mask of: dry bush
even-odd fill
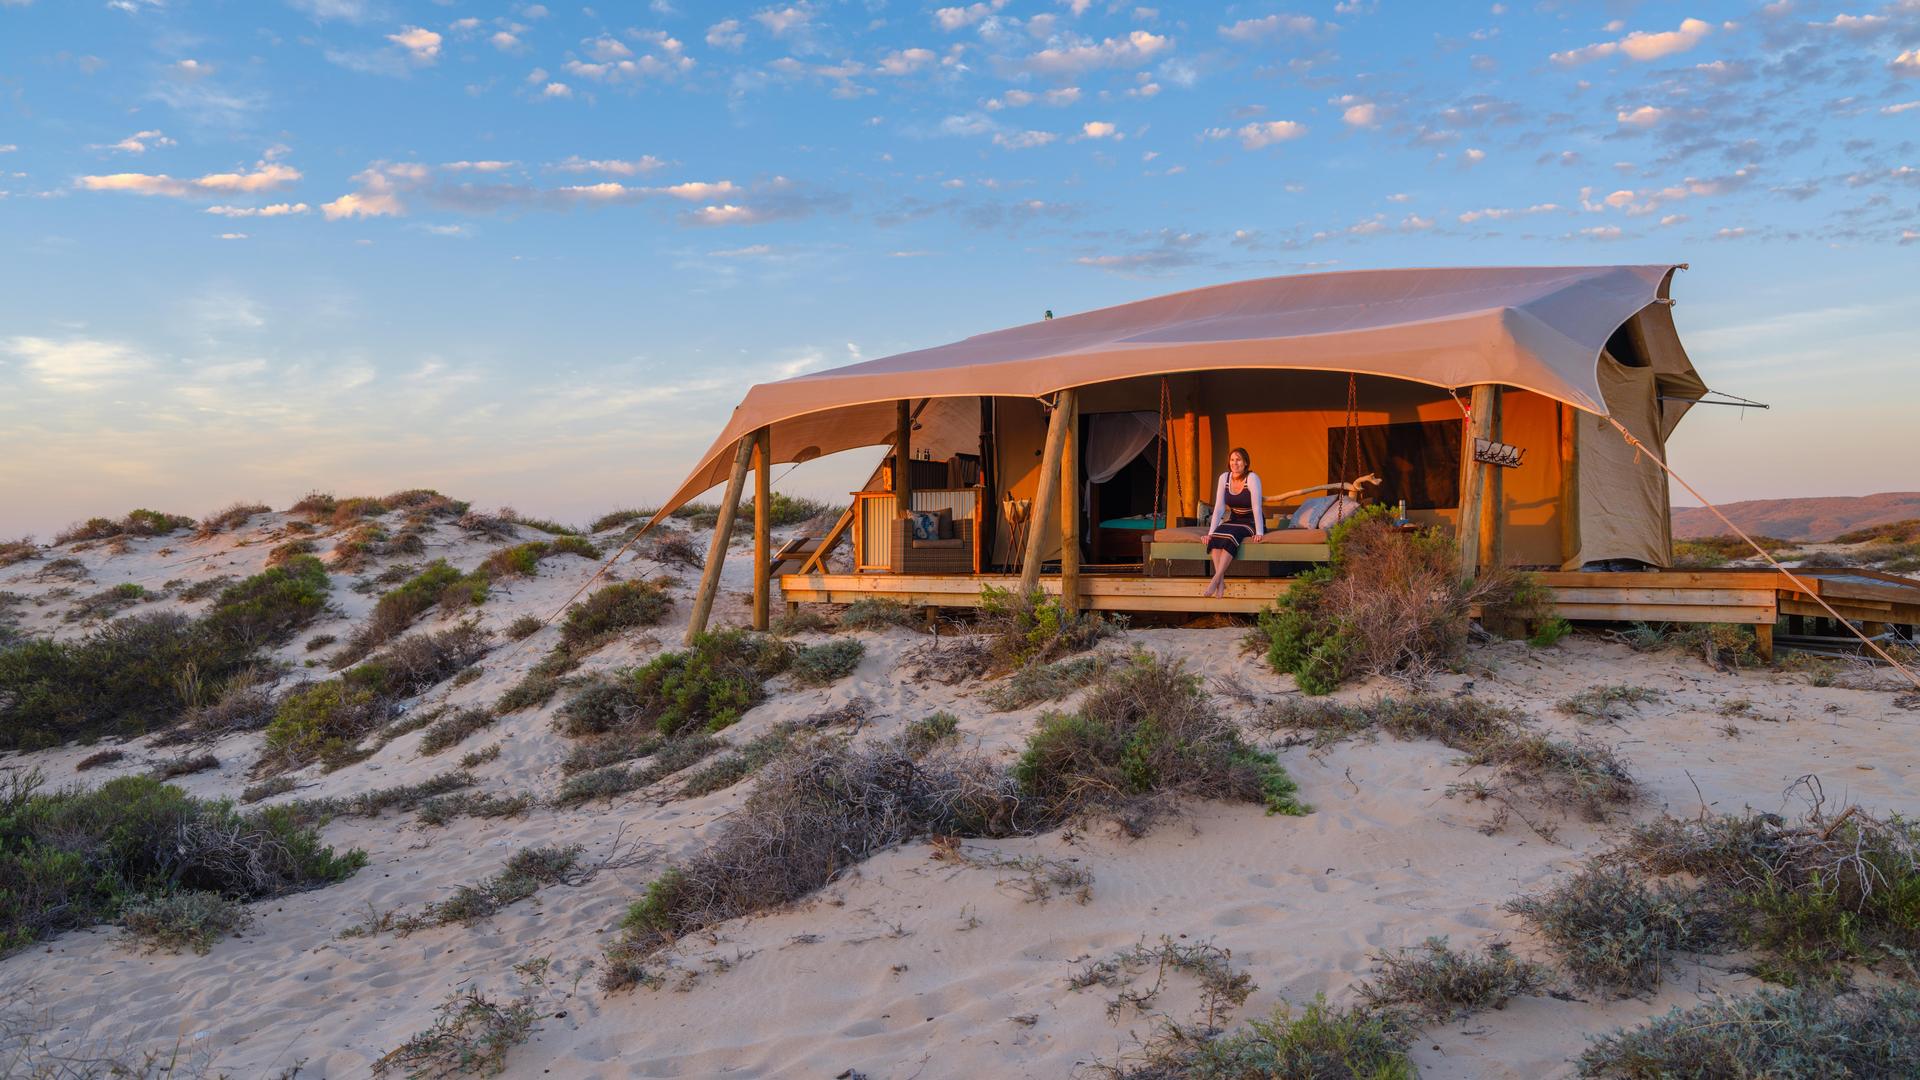
[[[271,513],[271,508],[263,504],[239,501],[200,519],[196,527],[195,539],[205,539],[221,533],[235,530],[246,525],[255,515]]]
[[[596,534],[643,522],[652,516],[653,511],[644,509],[619,509],[604,514],[593,520],[588,529],[590,533]]]
[[[1309,731],[1317,748],[1378,729],[1401,740],[1430,739],[1463,753],[1462,764],[1494,768],[1492,780],[1452,785],[1449,796],[1496,800],[1504,811],[1489,828],[1501,827],[1506,813],[1518,813],[1538,834],[1551,839],[1553,830],[1548,823],[1527,818],[1519,807],[1524,803],[1577,812],[1596,822],[1635,799],[1638,789],[1625,762],[1608,745],[1583,737],[1568,743],[1537,732],[1523,713],[1474,698],[1417,695],[1406,698],[1384,697],[1356,705],[1292,698],[1271,702],[1260,714],[1259,723],[1270,730]]]
[[[163,781],[182,776],[218,768],[219,760],[209,752],[196,755],[184,755],[157,763],[149,773],[152,778]]]
[[[891,627],[920,628],[924,620],[919,617],[914,608],[901,602],[883,598],[860,599],[847,605],[839,614],[838,625],[843,630],[866,630],[881,631]]]
[[[610,953],[604,985],[615,990],[642,980],[646,958],[684,934],[710,927],[729,919],[789,903],[821,887],[883,847],[932,835],[1005,836],[1028,832],[1043,823],[1036,808],[1015,791],[1008,775],[984,756],[945,745],[918,757],[896,741],[852,746],[814,745],[768,764],[741,809],[718,823],[707,845],[656,879],[626,916],[623,939]]]
[[[152,537],[161,536],[196,525],[193,518],[145,509],[135,509],[119,520],[98,517],[70,526],[55,537],[54,542],[56,546],[77,542],[129,537]]]
[[[1635,827],[1622,846],[1604,860],[1655,875],[1683,874],[1695,882],[1739,932],[1742,943],[1763,955],[1755,969],[1765,977],[1788,983],[1839,978],[1846,963],[1893,964],[1910,972],[1914,955],[1920,955],[1920,825],[1895,815],[1882,818],[1853,805],[1830,815],[1814,777],[1800,780],[1810,808],[1798,823],[1769,814],[1714,815],[1685,820],[1664,817]]]
[[[928,643],[911,648],[902,653],[896,670],[904,673],[908,680],[921,683],[930,682],[948,686],[973,683],[989,676],[995,664],[992,645],[984,635],[975,635],[936,637]]]
[[[121,584],[83,598],[63,615],[63,621],[73,622],[107,620],[115,617],[127,610],[142,603],[162,599],[158,594],[151,593],[139,584],[130,582]]]
[[[554,806],[571,807],[597,799],[611,800],[621,795],[645,788],[696,764],[727,747],[725,742],[703,732],[655,741],[641,756],[649,757],[645,764],[635,767],[612,765],[574,774],[561,784],[553,798]]]
[[[700,569],[704,566],[705,552],[688,534],[662,530],[641,553],[641,557],[668,566],[678,566],[689,569]]]
[[[460,516],[455,523],[460,529],[470,534],[481,536],[491,540],[504,540],[516,538],[517,534],[514,522],[503,516],[484,515],[476,511],[468,511]]]
[[[480,708],[465,708],[447,715],[428,726],[420,744],[420,754],[433,755],[457,745],[472,734],[495,724],[498,718],[491,710]]]
[[[1367,1010],[1396,1009],[1428,1022],[1447,1022],[1482,1010],[1503,1008],[1512,998],[1537,993],[1548,983],[1546,970],[1513,955],[1505,942],[1492,942],[1483,953],[1451,950],[1446,937],[1434,937],[1417,948],[1383,951],[1375,956],[1372,976],[1358,988]]]
[[[0,568],[6,568],[28,560],[40,557],[38,545],[30,535],[11,541],[0,541]]]
[[[410,1037],[404,1044],[382,1056],[374,1064],[373,1075],[380,1078],[399,1071],[411,1080],[428,1080],[459,1075],[496,1075],[504,1069],[507,1051],[526,1040],[536,1028],[539,1014],[529,997],[502,1005],[472,989],[454,995],[440,1006],[433,1026]]]
[[[1044,715],[1012,771],[1019,788],[1059,818],[1096,809],[1127,809],[1150,814],[1154,804],[1174,795],[1262,803],[1270,813],[1305,814],[1309,809],[1296,798],[1298,789],[1274,755],[1248,745],[1233,724],[1217,712],[1197,676],[1187,673],[1178,661],[1169,663],[1142,651],[1096,681],[1075,713]]]
[[[529,615],[523,615],[516,618],[504,631],[509,640],[518,641],[522,640],[537,632],[544,627],[545,623],[537,617]]]
[[[500,795],[489,793],[461,792],[429,799],[419,805],[418,820],[422,826],[441,827],[460,817],[486,818],[515,817],[524,814],[533,807],[535,800],[531,794]],[[473,768],[486,762],[472,760],[475,755],[468,755],[461,763],[461,769]],[[491,746],[494,756],[498,756],[499,744]]]
[[[1920,990],[1905,986],[1880,986],[1840,995],[1827,990],[1761,990],[1752,996],[1713,1000],[1673,1010],[1634,1029],[1601,1035],[1578,1059],[1579,1076],[1611,1080],[1663,1080],[1670,1077],[1759,1078],[1824,1077],[1894,1078],[1913,1075],[1914,1062],[1920,1061]]]
[[[772,620],[770,632],[777,636],[788,637],[811,632],[830,632],[838,626],[832,617],[813,608],[797,607],[793,610],[784,612]]]
[[[1457,662],[1465,655],[1471,609],[1483,605],[1495,609],[1513,605],[1517,595],[1530,595],[1523,578],[1492,572],[1470,580],[1460,577],[1454,540],[1435,528],[1406,532],[1396,528],[1383,508],[1369,508],[1335,527],[1331,535],[1332,562],[1299,576],[1273,606],[1260,614],[1257,634],[1275,671],[1294,675],[1301,689],[1312,694],[1329,693],[1346,679],[1370,675],[1395,675],[1418,679]]]
[[[69,557],[62,557],[51,560],[36,570],[33,576],[34,580],[42,582],[57,580],[75,582],[88,580],[90,575],[86,565],[80,559]]]
[[[1552,948],[1573,980],[1581,987],[1611,991],[1623,996],[1656,988],[1675,953],[1716,951],[1730,942],[1724,917],[1703,891],[1662,881],[1651,884],[1622,867],[1593,865],[1542,893],[1509,901],[1503,908],[1522,918]]]
[[[127,756],[125,752],[119,749],[104,749],[88,755],[75,764],[75,771],[87,771],[91,769],[119,762]]]
[[[140,942],[150,951],[180,952],[188,948],[204,956],[220,938],[238,933],[252,923],[254,914],[245,906],[217,893],[204,890],[162,894],[131,903],[120,912],[120,924],[130,939]]]
[[[238,732],[262,730],[272,721],[277,702],[269,684],[261,683],[252,672],[244,672],[232,679],[213,701],[189,708],[178,725],[155,737],[155,746],[210,741]]]
[[[696,797],[731,787],[750,776],[793,746],[800,732],[799,725],[779,724],[766,733],[704,765],[688,777],[677,792],[677,797],[684,798]]]
[[[1011,711],[1042,702],[1059,700],[1088,685],[1106,673],[1115,663],[1114,657],[1106,654],[1095,654],[1067,658],[1050,664],[1030,664],[1015,671],[1003,681],[980,691],[980,698],[996,711]]]
[[[309,539],[299,538],[279,544],[270,549],[264,565],[269,568],[283,566],[299,557],[311,555],[317,550],[317,544]]]
[[[1610,721],[1622,719],[1628,714],[1624,710],[1640,704],[1661,699],[1665,696],[1665,692],[1636,686],[1620,685],[1596,685],[1560,701],[1556,706],[1558,711],[1588,721]]]

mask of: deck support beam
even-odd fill
[[[1504,469],[1493,466],[1482,466],[1483,489],[1479,554],[1479,563],[1482,567],[1497,569],[1504,565]],[[1497,442],[1503,439],[1503,391],[1497,386],[1491,389],[1487,438]]]
[[[771,549],[770,523],[771,515],[770,457],[771,453],[770,427],[762,427],[753,433],[754,509],[753,535],[755,559],[752,602],[752,628],[759,631],[768,630],[770,617]]]
[[[1487,482],[1486,472],[1494,467],[1475,461],[1476,439],[1491,439],[1495,385],[1478,383],[1472,389],[1469,421],[1463,434],[1461,500],[1456,527],[1459,572],[1462,577],[1474,577],[1478,572],[1483,524],[1482,518]]]
[[[1030,594],[1037,586],[1045,550],[1046,535],[1056,508],[1061,459],[1067,431],[1067,418],[1073,407],[1073,390],[1059,392],[1050,419],[1028,529],[1027,545],[1020,578],[1020,590],[1023,595]]]
[[[1062,606],[1069,610],[1079,610],[1081,594],[1080,580],[1081,486],[1078,481],[1079,472],[1078,415],[1077,401],[1072,391],[1065,391],[1058,408],[1066,414],[1066,430],[1060,455],[1061,579]]]
[[[1561,471],[1560,486],[1561,497],[1559,505],[1561,569],[1578,570],[1574,563],[1580,552],[1579,502],[1580,498],[1579,473],[1579,412],[1573,406],[1562,403],[1559,407],[1559,462]]]
[[[705,631],[721,578],[721,574],[747,471],[754,453],[756,434],[750,433],[739,441],[734,462],[720,507],[702,578],[695,599],[685,638],[686,644],[691,644],[694,638]]]

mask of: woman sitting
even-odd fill
[[[1213,576],[1202,596],[1220,597],[1224,595],[1224,578],[1231,561],[1238,556],[1241,544],[1251,537],[1264,537],[1261,480],[1250,468],[1250,456],[1244,448],[1234,448],[1229,454],[1227,471],[1219,476],[1207,543],[1208,553],[1213,566]]]

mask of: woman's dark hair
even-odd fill
[[[1235,447],[1228,453],[1229,461],[1234,454],[1240,455],[1245,462],[1249,472],[1251,471],[1252,461],[1251,456],[1245,448],[1241,447]]]

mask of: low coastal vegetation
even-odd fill
[[[167,726],[189,709],[212,700],[266,648],[283,643],[320,615],[327,601],[329,584],[324,566],[308,555],[223,588],[207,611],[197,619],[169,611],[126,616],[73,639],[28,638],[0,649],[0,748],[33,749],[79,739],[133,735]]]
[[[132,911],[131,931],[149,934],[159,941],[182,940],[199,947],[228,919],[213,901],[167,900],[197,891],[235,902],[265,898],[345,879],[366,863],[361,851],[338,853],[321,842],[314,827],[282,807],[240,813],[228,802],[197,799],[179,788],[148,777],[120,776],[95,789],[69,788],[43,793],[40,774],[32,772],[0,782],[0,956],[60,931],[113,921]]]
[[[559,642],[495,703],[495,712],[504,715],[545,704],[559,691],[563,677],[574,671],[584,659],[628,631],[657,625],[672,608],[673,599],[662,582],[630,581],[606,585],[569,609],[559,628]]]

